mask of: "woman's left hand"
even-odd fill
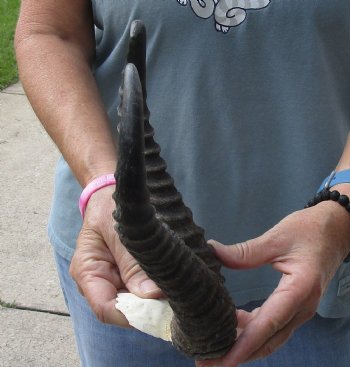
[[[227,355],[221,359],[196,362],[197,367],[219,366],[224,367],[235,367],[248,361],[265,357],[269,355],[282,346],[298,327],[313,317],[321,298],[334,274],[350,250],[350,214],[336,202],[326,201],[313,207],[295,212],[285,218],[274,227],[258,238],[230,246],[224,246],[211,240],[218,257],[225,266],[236,269],[247,269],[269,264],[283,275],[278,286],[262,306],[250,312],[237,310],[238,326],[238,339]]]

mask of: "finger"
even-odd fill
[[[252,312],[248,312],[244,310],[240,309],[236,310],[236,314],[238,323],[237,328],[237,338],[242,333],[244,329],[255,316],[257,312],[258,312],[260,308],[255,308]],[[196,361],[196,367],[210,367],[221,366],[221,364],[222,358],[220,359],[214,359],[203,361]]]
[[[256,316],[260,309],[260,307],[257,308],[250,312],[244,310],[238,309],[236,312],[238,324],[237,327],[237,338],[240,338],[240,336],[244,330],[247,326],[252,320]],[[226,357],[221,358],[202,361],[196,361],[196,367],[206,367],[225,366]],[[255,359],[255,356],[250,357]],[[231,363],[230,366],[231,367]]]
[[[213,239],[207,242],[214,247],[216,255],[223,264],[226,267],[238,269],[246,269],[260,266],[272,262],[276,257],[280,255],[281,246],[275,245],[272,237],[268,232],[263,235],[254,239],[232,245],[223,245]]]
[[[286,343],[293,333],[295,329],[294,327],[290,326],[284,328],[280,331],[260,348],[249,357],[245,362],[257,360],[263,358],[264,358],[270,355]]]
[[[82,288],[85,296],[93,311],[101,322],[109,324],[115,324],[122,327],[130,327],[128,322],[124,315],[120,311],[115,308],[117,291],[116,287],[110,282],[102,278],[96,277],[91,277],[91,279],[87,279],[83,284]]]
[[[253,317],[252,313],[244,310],[238,309],[237,311],[236,309],[237,324],[237,328],[244,329],[247,325],[252,319]]]
[[[257,308],[250,312],[240,309],[236,310],[237,322],[237,336],[238,338],[241,333],[252,320],[260,310],[260,307]]]
[[[92,230],[83,229],[79,235],[77,242],[77,247],[71,262],[69,271],[71,275],[76,282],[78,286],[79,291],[84,294],[83,284],[86,280],[88,276],[100,277],[105,279],[112,283],[116,289],[122,288],[123,284],[120,278],[119,270],[116,265],[115,260],[111,253],[106,246],[102,238]]]
[[[134,268],[136,272],[125,284],[127,289],[132,293],[142,298],[162,298],[163,294],[160,288],[156,284],[153,280],[149,279],[145,272],[140,268],[137,263]]]
[[[122,282],[115,267],[111,264],[103,261],[94,261],[80,271],[76,269],[71,272],[74,276],[77,283],[78,290],[85,297],[91,308],[101,322],[116,324],[123,327],[127,327],[128,323],[123,314],[115,309],[117,290],[122,287]],[[72,262],[72,266],[74,266],[75,262]]]
[[[134,257],[129,254],[124,247],[119,253],[117,261],[119,265],[121,279],[122,279],[125,286],[130,292],[142,298],[158,298],[162,297],[162,292],[153,280],[150,279],[137,262]]]
[[[237,310],[236,312],[237,322],[236,335],[236,339],[239,338],[239,337],[244,330],[244,329],[249,323],[252,319],[254,317],[251,312],[249,312],[242,310]]]
[[[260,348],[250,356],[246,362],[266,357],[274,352],[285,344],[292,335],[295,330],[303,324],[306,320],[307,316],[302,313],[299,313],[281,330],[278,332],[271,338]]]
[[[240,336],[232,349],[225,358],[225,362],[224,366],[235,366],[247,360],[257,351],[270,339],[287,325],[295,316],[301,308],[302,298],[294,292],[283,289],[283,280],[282,283],[261,307],[256,316],[246,327]]]
[[[294,331],[306,321],[309,317],[309,312],[305,311],[302,311],[293,318],[285,327],[280,330],[264,343],[259,349],[249,356],[246,360],[235,363],[236,362],[226,356],[223,358],[204,361],[196,361],[196,367],[211,367],[215,366],[226,367],[233,367],[241,365],[237,363],[247,363],[247,362],[263,358],[273,353],[284,344],[285,344],[292,335]],[[259,307],[251,312],[247,312],[239,309],[238,318],[239,327],[244,327],[245,323],[249,324],[254,317],[254,314],[257,314],[259,311]]]

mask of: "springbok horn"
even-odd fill
[[[171,324],[171,340],[177,348],[187,355],[199,359],[215,358],[226,354],[236,339],[236,327],[235,308],[219,276],[214,272],[186,245],[181,237],[171,229],[160,217],[156,216],[156,211],[150,200],[149,192],[146,182],[146,172],[144,150],[144,122],[142,90],[136,67],[132,64],[127,64],[124,74],[122,100],[119,108],[118,167],[116,174],[117,184],[114,196],[116,203],[116,210],[113,214],[121,241],[149,276],[160,287],[167,298],[174,314]]]
[[[184,240],[185,244],[191,248],[208,266],[212,270],[219,274],[223,282],[224,279],[220,272],[221,265],[216,257],[212,248],[206,241],[204,237],[204,230],[194,223],[192,213],[190,209],[184,205],[181,194],[177,191],[172,178],[166,171],[167,166],[165,161],[160,156],[160,147],[154,140],[154,131],[149,121],[150,113],[146,101],[147,96],[146,87],[146,30],[144,25],[140,20],[136,20],[131,23],[129,46],[127,57],[127,63],[131,63],[135,65],[139,74],[142,88],[144,115],[145,145],[145,158],[147,178],[147,184],[150,194],[150,201],[156,210],[156,216],[165,223]]]

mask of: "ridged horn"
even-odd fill
[[[181,195],[175,187],[173,178],[166,171],[167,167],[166,163],[160,155],[160,146],[154,141],[154,130],[149,121],[150,113],[146,101],[147,96],[146,87],[146,30],[144,25],[140,20],[136,20],[131,23],[129,45],[127,56],[127,63],[131,63],[135,65],[138,71],[142,87],[144,115],[145,147],[145,156],[147,179],[147,184],[150,194],[150,202],[156,209],[156,215],[184,240],[185,244],[193,250],[208,266],[212,270],[219,274],[223,282],[224,279],[220,272],[221,265],[216,257],[212,248],[206,241],[204,235],[204,230],[195,224],[191,210],[185,206]]]
[[[136,67],[132,64],[128,64],[124,72],[123,89],[121,105],[119,109],[118,164],[116,175],[117,183],[114,198],[116,202],[116,210],[113,214],[116,224],[116,229],[123,244],[149,276],[164,292],[174,313],[171,325],[172,341],[177,348],[188,356],[198,359],[206,359],[220,357],[227,353],[235,341],[236,329],[235,307],[218,274],[214,272],[186,245],[181,237],[156,215],[156,211],[150,200],[150,196],[146,181],[146,171],[144,151],[144,123],[142,90]]]

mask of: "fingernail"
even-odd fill
[[[223,245],[219,242],[215,240],[211,239],[207,241],[207,243],[213,246],[221,246]],[[219,366],[209,366],[212,367],[221,367]]]
[[[142,282],[139,287],[141,292],[144,294],[150,293],[152,292],[159,291],[159,287],[151,280],[149,279]]]

